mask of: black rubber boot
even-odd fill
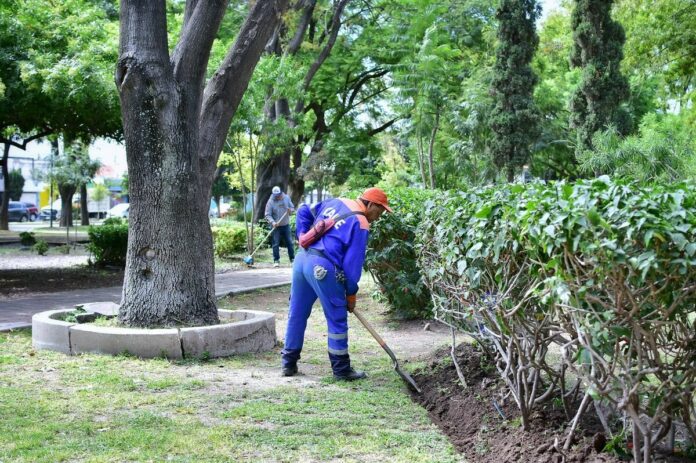
[[[342,355],[338,355],[329,353],[334,378],[338,380],[353,381],[367,377],[365,373],[361,371],[357,371],[352,368],[350,362],[350,358],[348,354]]]
[[[281,352],[281,356],[282,376],[295,376],[298,372],[297,362],[300,358],[300,350],[283,349]]]
[[[342,381],[353,381],[362,379],[367,377],[365,371],[354,370],[352,367],[348,372],[341,375],[334,374],[334,379]]]

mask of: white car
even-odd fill
[[[114,206],[107,212],[107,217],[111,217],[128,218],[129,210],[129,203],[122,203]]]

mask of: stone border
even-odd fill
[[[241,288],[223,290],[216,292],[216,299],[220,299],[257,291],[261,290],[278,288],[291,285],[290,281],[285,282],[275,282]],[[0,323],[0,333],[5,332],[9,332],[21,329],[32,328],[32,322],[10,322],[8,323]],[[90,304],[82,304],[85,306],[92,305]],[[99,305],[104,303],[95,303]],[[57,295],[61,293],[53,293]]]
[[[163,358],[172,359],[195,358],[214,358],[243,353],[256,353],[271,350],[276,344],[275,317],[273,313],[248,310],[218,310],[222,323],[218,325],[186,328],[151,329],[140,329],[99,326],[69,322],[58,319],[62,315],[75,309],[63,309],[43,312],[36,314],[32,317],[32,343],[35,349],[56,351],[71,355],[86,353],[95,353],[117,355],[126,353],[142,358]],[[103,314],[110,315],[117,312],[117,304],[109,303],[84,304],[83,308],[88,311],[86,315]]]

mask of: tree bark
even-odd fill
[[[9,170],[8,166],[10,146],[9,142],[5,142],[4,145],[2,163],[2,172],[4,187],[0,209],[0,230],[9,230]]]
[[[303,176],[299,174],[299,169],[302,164],[302,159],[303,153],[302,146],[296,144],[292,149],[292,153],[291,160],[292,158],[291,174],[289,180],[288,192],[294,205],[297,207],[305,191],[305,181]]]
[[[72,206],[73,197],[78,188],[71,184],[60,184],[58,188],[61,200],[61,216],[59,224],[60,227],[73,227]]]
[[[439,108],[436,111],[435,125],[432,130],[431,135],[428,152],[429,174],[430,185],[430,189],[435,189],[434,161],[433,159],[434,153],[434,149],[435,141],[439,126],[440,113]]]
[[[81,222],[81,226],[88,226],[89,224],[88,198],[87,193],[87,188],[85,183],[80,186],[80,200]]]
[[[428,183],[426,178],[425,167],[424,168],[425,163],[423,149],[423,142],[422,137],[420,133],[418,133],[417,138],[417,153],[418,157],[419,167],[424,190],[428,188]]]
[[[120,95],[129,177],[129,238],[121,308],[118,317],[125,325],[148,327],[160,326],[205,325],[219,322],[215,300],[213,246],[208,214],[214,171],[231,121],[263,49],[287,4],[287,0],[272,0],[255,3],[219,70],[215,73],[204,90],[204,82],[209,53],[227,4],[225,0],[188,2],[182,35],[170,59],[167,41],[166,6],[164,0],[150,1],[122,0],[119,60],[116,73],[116,82]]]

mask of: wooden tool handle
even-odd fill
[[[384,349],[394,362],[397,362],[396,358],[394,354],[382,338],[373,328],[370,324],[357,309],[354,308],[352,312],[369,332],[378,343]]]

